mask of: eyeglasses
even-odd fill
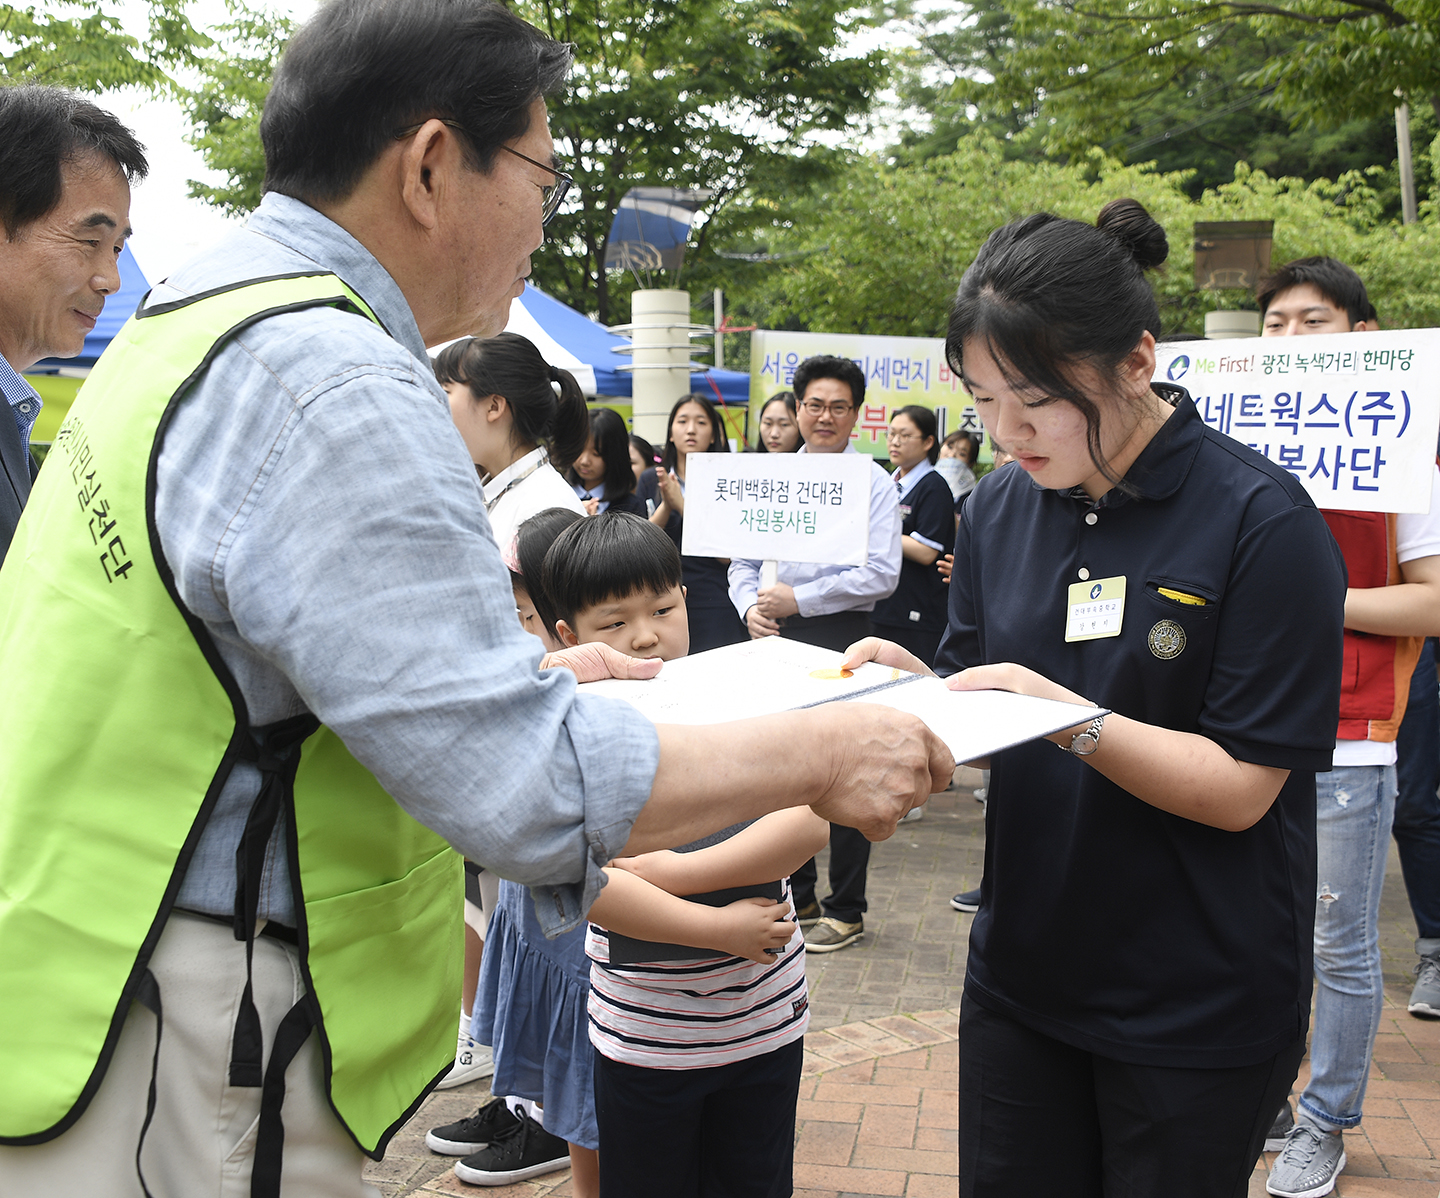
[[[799,405],[802,410],[814,417],[818,417],[828,412],[835,419],[843,419],[845,415],[854,410],[854,405],[838,401],[827,404],[814,400],[807,400]]]
[[[574,184],[574,179],[552,165],[534,159],[502,143],[497,147],[555,176],[556,182],[550,185],[541,187],[542,201],[542,226],[547,225],[556,213]],[[393,137],[397,140],[402,140],[413,135],[423,126],[423,122],[396,131]],[[473,136],[460,123],[444,118],[435,118],[446,126],[463,133],[473,141]]]
[[[920,434],[906,431],[898,431],[894,429],[887,429],[886,436],[889,441],[896,442],[903,442],[917,438]]]

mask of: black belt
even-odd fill
[[[258,934],[298,947],[298,933],[295,928],[270,920],[264,924]],[[185,908],[175,907],[176,911],[206,919],[220,924],[233,930],[233,919],[208,913]]]

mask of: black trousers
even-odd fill
[[[1240,1068],[1200,1069],[1131,1066],[1071,1047],[980,1006],[966,994],[962,1001],[960,1024],[960,1193],[963,1198],[1028,1198],[1032,1195],[1060,1194],[1072,1198],[1244,1198],[1267,1131],[1293,1085],[1305,1047],[1304,1037],[1265,1062]]]
[[[861,833],[852,828],[831,824],[829,871],[830,896],[821,902],[825,915],[847,923],[859,922],[867,908],[866,883],[871,844]],[[809,618],[795,616],[787,617],[780,628],[782,637],[842,652],[855,642],[872,634],[871,619],[868,612],[843,612]],[[793,873],[790,881],[797,910],[815,902],[818,871],[813,857]]]
[[[794,1129],[803,1053],[802,1039],[764,1054],[728,1065],[688,1070],[652,1069],[615,1062],[596,1052],[594,1059],[594,1092],[600,1143],[599,1160],[601,1198],[789,1198],[793,1188]]]

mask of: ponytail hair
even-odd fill
[[[1158,338],[1161,332],[1160,312],[1145,271],[1161,266],[1169,253],[1165,231],[1137,200],[1121,199],[1105,204],[1094,225],[1041,213],[1020,219],[992,232],[963,277],[951,310],[945,346],[948,363],[963,377],[963,354],[966,341],[986,349],[1010,386],[1032,396],[1037,403],[1068,402],[1086,419],[1088,449],[1099,472],[1113,484],[1121,484],[1101,452],[1099,408],[1075,380],[1078,367],[1090,365],[1112,386],[1146,330]]]
[[[512,436],[517,443],[547,446],[554,467],[562,473],[584,451],[590,434],[588,410],[583,392],[571,372],[549,365],[532,342],[517,333],[503,332],[491,338],[468,338],[452,343],[440,353],[433,364],[439,382],[465,384],[477,400],[493,394],[505,398],[512,414]]]

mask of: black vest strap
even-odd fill
[[[144,1143],[156,1109],[158,1064],[163,1028],[162,1002],[157,980],[147,967],[136,991],[135,1000],[154,1013],[156,1020],[155,1043],[150,1081],[147,1096],[146,1112],[136,1149],[136,1169],[139,1182],[145,1198],[153,1198],[144,1177],[141,1156]]]
[[[263,1037],[259,1014],[254,1004],[252,979],[253,947],[267,850],[281,813],[287,803],[293,802],[293,781],[299,761],[298,746],[320,726],[316,717],[306,715],[252,730],[247,758],[259,767],[262,781],[236,852],[236,890],[234,929],[236,938],[245,942],[247,979],[237,1015],[229,1069],[229,1084],[238,1087],[258,1087],[262,1085]]]
[[[311,1033],[314,1021],[313,1011],[307,995],[291,1008],[279,1025],[264,1076],[251,1185],[251,1198],[280,1198],[284,1139],[284,1128],[281,1114],[286,1090],[285,1071]]]

